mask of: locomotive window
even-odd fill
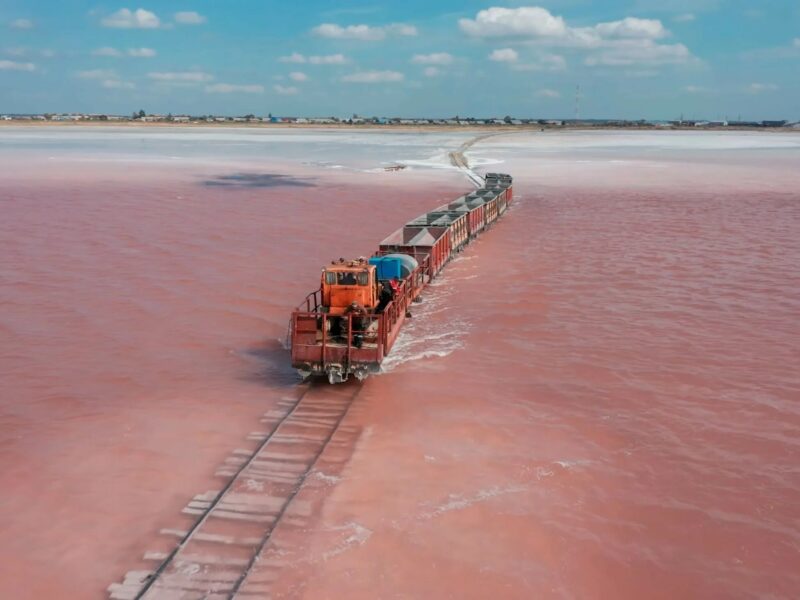
[[[339,285],[356,285],[356,275],[351,272],[342,272],[338,274],[338,281]]]
[[[358,284],[361,286],[367,286],[369,282],[368,272],[362,272],[358,274]]]
[[[332,272],[326,272],[325,275],[325,283],[329,285],[332,285],[336,283],[336,273]]]

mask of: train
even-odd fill
[[[362,381],[372,373],[379,372],[383,360],[390,352],[405,321],[428,284],[439,275],[446,264],[472,241],[495,223],[506,211],[513,201],[513,179],[509,174],[487,173],[483,179],[483,186],[408,222],[381,242],[374,255],[353,260],[337,259],[322,269],[320,285],[292,312],[289,333],[292,365],[304,379],[326,377],[331,384],[346,382],[352,375]]]

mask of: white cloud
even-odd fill
[[[174,14],[174,19],[176,23],[183,25],[197,25],[204,24],[207,20],[205,17],[194,11],[182,11]]]
[[[316,27],[312,30],[314,34],[323,37],[335,39],[379,40],[383,40],[386,36],[385,31],[381,28],[375,28],[364,25],[354,25],[343,27],[333,24],[323,24]]]
[[[585,63],[590,66],[627,66],[639,64],[655,65],[676,64],[683,64],[692,60],[692,54],[684,44],[665,45],[656,43],[651,40],[628,40],[604,49],[586,58]]]
[[[92,56],[113,57],[122,57],[122,52],[114,48],[110,47],[102,47],[97,49],[96,49],[91,52]]]
[[[151,58],[156,56],[156,51],[152,49],[143,47],[141,48],[132,48],[127,51],[128,56],[142,58]]]
[[[454,58],[451,54],[444,52],[437,52],[439,53],[423,54],[417,54],[412,57],[411,62],[416,64],[437,65],[443,66],[452,64]]]
[[[346,64],[350,61],[342,54],[323,55],[313,56],[306,56],[297,52],[293,52],[291,55],[279,57],[278,61],[284,63],[302,64],[325,65],[339,65]]]
[[[628,69],[622,72],[624,76],[632,78],[641,78],[656,77],[660,74],[658,70],[654,69],[640,68],[642,69]]]
[[[307,62],[307,58],[302,54],[295,52],[294,51],[291,55],[283,56],[278,59],[281,63],[288,63],[303,64]]]
[[[33,21],[29,19],[20,18],[12,21],[9,25],[11,28],[23,30],[32,29],[34,25]]]
[[[554,54],[545,54],[535,58],[533,62],[524,63],[513,63],[511,66],[512,69],[518,71],[561,71],[567,68],[567,61],[563,56]]]
[[[335,54],[331,55],[313,56],[308,57],[308,63],[315,65],[341,65],[346,64],[350,61],[343,55],[341,54]]]
[[[0,60],[0,70],[6,70],[25,71],[30,72],[36,70],[36,66],[34,63],[26,62],[19,62],[7,60]]]
[[[463,32],[470,36],[488,39],[517,39],[521,42],[532,45],[583,49],[595,53],[585,61],[590,65],[618,66],[643,63],[652,65],[686,63],[694,59],[687,47],[681,44],[666,45],[656,42],[671,35],[660,20],[630,17],[583,27],[571,27],[562,17],[554,15],[546,9],[539,7],[504,8],[493,7],[478,12],[474,19],[460,19],[459,24]]]
[[[130,29],[132,28],[149,29],[159,28],[161,24],[159,17],[152,12],[140,8],[133,11],[127,8],[123,8],[101,20],[101,25],[106,27]]]
[[[255,93],[259,94],[264,93],[264,86],[256,84],[240,85],[234,84],[218,83],[212,85],[206,86],[205,91],[208,93]]]
[[[198,71],[190,71],[188,72],[154,72],[148,73],[148,78],[161,82],[197,83],[203,83],[211,81],[214,78],[210,74]]]
[[[562,17],[553,15],[546,9],[539,7],[522,7],[514,9],[494,7],[479,12],[474,20],[468,19],[459,19],[461,30],[474,37],[491,38],[518,38],[578,47],[595,47],[610,39],[658,39],[668,36],[669,32],[659,20],[628,17],[621,20],[601,23],[588,27],[570,27]]]
[[[87,79],[96,79],[100,80],[111,79],[116,79],[117,77],[116,73],[112,70],[102,69],[96,69],[92,70],[77,71],[76,75],[78,78]]]
[[[659,20],[647,19],[641,19],[632,17],[628,17],[621,20],[597,24],[593,29],[603,38],[651,39],[659,39],[667,36],[669,33]]]
[[[91,56],[109,57],[118,58],[126,55],[131,57],[144,58],[151,58],[157,55],[156,51],[152,49],[143,47],[141,48],[130,48],[125,53],[113,47],[102,47],[92,51]]]
[[[547,54],[539,57],[539,63],[545,71],[546,70],[557,71],[566,69],[567,65],[566,59],[562,56],[553,54]]]
[[[33,56],[39,56],[43,58],[53,58],[57,55],[53,50],[44,48],[39,50],[27,48],[28,47],[7,47],[2,50],[2,53],[6,55],[18,58]]]
[[[691,22],[696,20],[695,14],[691,13],[681,13],[672,18],[674,22],[682,23]]]
[[[106,69],[95,69],[93,70],[79,71],[74,75],[79,78],[96,81],[100,82],[101,86],[107,89],[135,89],[134,83],[124,81],[120,79],[114,70]]]
[[[367,71],[354,73],[343,77],[341,81],[349,83],[375,83],[400,82],[404,80],[404,75],[399,72],[385,70],[387,71]]]
[[[285,86],[278,84],[273,86],[274,91],[282,95],[294,95],[298,94],[300,90],[296,87],[292,86]]]
[[[746,89],[749,93],[756,94],[764,93],[767,92],[776,91],[780,88],[776,85],[771,83],[751,83]]]
[[[793,42],[793,46],[797,48],[800,48],[800,37],[798,38],[794,38]]]
[[[441,70],[437,67],[433,66],[430,66],[425,68],[423,72],[426,77],[435,77],[441,74]]]
[[[385,26],[351,25],[343,27],[337,24],[325,23],[311,29],[312,33],[318,36],[333,39],[348,39],[366,41],[379,41],[385,39],[388,35],[405,36],[415,36],[419,33],[415,27],[407,24],[397,23]]]
[[[515,62],[519,59],[519,55],[517,51],[511,48],[504,48],[502,49],[496,49],[489,55],[489,59],[493,61],[500,62]]]
[[[406,24],[399,23],[395,23],[384,28],[389,33],[393,35],[412,37],[419,35],[418,29],[414,26]]]
[[[692,94],[701,94],[709,91],[708,88],[702,86],[688,85],[684,87],[685,91]]]
[[[463,32],[474,37],[560,37],[566,35],[568,28],[563,18],[554,16],[546,9],[539,7],[522,7],[514,9],[494,7],[479,11],[474,20],[468,19],[459,19],[459,25]]]
[[[293,72],[289,74],[289,78],[296,82],[304,82],[308,80],[308,76],[305,73],[297,71],[299,72]]]
[[[560,92],[550,89],[542,89],[537,91],[534,95],[538,97],[545,98],[556,99],[561,97]]]
[[[105,88],[110,89],[134,89],[135,87],[134,83],[119,80],[115,79],[106,79],[108,80],[103,80],[101,85]]]

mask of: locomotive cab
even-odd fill
[[[365,260],[347,261],[340,260],[332,264],[323,270],[321,283],[322,297],[322,304],[328,314],[336,316],[342,315],[351,303],[356,302],[369,312],[373,312],[378,303],[378,284],[376,276],[376,267]]]

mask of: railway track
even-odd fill
[[[112,583],[108,589],[111,600],[229,600],[235,597],[250,574],[279,524],[303,527],[311,516],[311,507],[294,499],[310,474],[318,468],[345,461],[349,453],[335,453],[326,463],[325,450],[335,445],[352,448],[359,431],[342,426],[342,422],[361,389],[361,384],[354,383],[337,387],[308,384],[297,400],[285,399],[261,418],[266,431],[253,432],[248,439],[257,443],[254,450],[235,450],[216,474],[228,480],[221,489],[196,496],[182,512],[196,518],[187,529],[162,530],[162,534],[178,538],[177,543],[167,552],[147,552],[145,559],[157,563],[153,570],[130,571],[121,583]],[[269,596],[269,592],[261,583],[259,597]]]
[[[491,133],[477,136],[466,141],[456,150],[449,153],[450,160],[452,165],[462,170],[476,187],[481,188],[484,184],[483,178],[473,171],[464,153],[478,142],[488,138],[508,134],[508,132],[501,132],[499,133]]]

